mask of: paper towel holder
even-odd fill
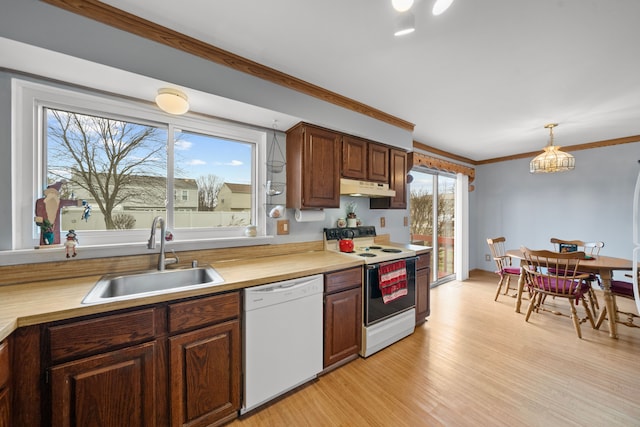
[[[294,217],[297,222],[317,222],[325,220],[325,212],[323,209],[307,210],[296,209]]]

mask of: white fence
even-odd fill
[[[190,211],[177,211],[175,214],[175,228],[205,228],[249,225],[251,220],[251,212],[247,211],[235,212],[226,212],[210,211],[206,212]],[[82,218],[83,208],[66,208],[62,210],[61,221],[61,228],[63,232],[70,229],[81,230],[105,230],[104,215],[98,210],[92,210],[91,214],[87,222]],[[112,214],[125,214],[130,215],[136,220],[133,229],[148,229],[151,225],[153,218],[159,215],[165,217],[165,211],[119,211]]]

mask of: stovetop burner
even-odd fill
[[[376,257],[377,255],[372,253],[364,252],[366,253],[362,253],[358,254],[359,256],[364,257]]]
[[[376,250],[378,249],[382,249],[382,247],[380,246],[370,246],[367,248]]]
[[[381,250],[382,252],[391,253],[400,253],[403,251],[399,249],[389,248],[385,248]]]

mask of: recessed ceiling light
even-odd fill
[[[450,6],[453,2],[453,0],[437,0],[433,7],[432,12],[433,15],[439,15],[446,11]]]
[[[396,11],[400,12],[404,12],[410,9],[414,2],[414,0],[392,0],[392,5]]]

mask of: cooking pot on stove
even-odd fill
[[[347,229],[343,231],[341,240],[339,242],[339,248],[341,252],[353,252],[354,250],[354,241],[352,240],[354,236],[354,234],[353,230],[349,230]]]

